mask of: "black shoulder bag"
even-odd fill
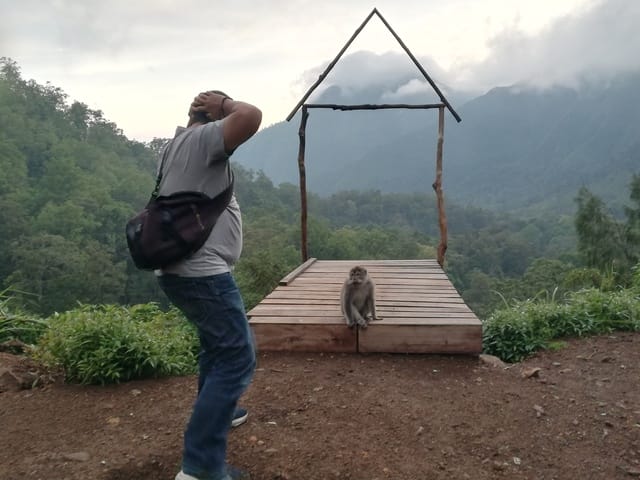
[[[195,253],[206,241],[219,217],[228,205],[233,195],[234,179],[230,166],[229,170],[230,184],[224,191],[212,198],[201,192],[191,191],[184,191],[165,196],[158,195],[168,148],[166,148],[162,159],[154,190],[148,203],[144,209],[126,223],[126,236],[129,250],[136,267],[142,270],[153,270],[166,267]]]

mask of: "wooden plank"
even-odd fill
[[[317,258],[309,258],[309,259],[290,273],[280,280],[279,285],[287,285],[311,266],[312,264],[316,262]]]
[[[373,274],[369,273],[369,276],[376,284],[382,282],[394,282],[397,280],[432,280],[438,282],[445,282],[450,283],[450,280],[443,274],[413,274],[391,273],[385,273]],[[304,277],[305,280],[318,280],[324,282],[334,282],[343,283],[348,277],[347,275],[335,274],[328,275],[310,274],[306,274]]]
[[[380,278],[371,278],[376,285],[387,285],[391,286],[402,285],[410,285],[427,286],[432,285],[436,286],[440,285],[453,287],[453,284],[447,278],[436,278],[423,276],[419,278],[406,278],[401,277],[395,278],[390,278],[386,277]],[[289,283],[289,286],[296,286],[312,284],[325,285],[337,285],[342,286],[346,278],[330,277],[300,277]]]
[[[321,316],[341,315],[340,306],[336,303],[329,305],[314,303],[310,303],[302,305],[280,304],[259,305],[251,310],[250,317],[266,316],[281,317],[304,316],[323,317]],[[465,304],[449,305],[433,304],[428,306],[421,305],[413,307],[409,307],[404,305],[382,306],[378,306],[378,315],[382,317],[387,318],[402,316],[420,318],[421,316],[428,317],[437,314],[444,316],[455,316],[455,314],[466,314],[476,316]]]
[[[259,324],[255,323],[251,325],[254,332],[258,351],[285,351],[318,352],[357,353],[357,330],[346,328],[345,324],[337,325],[307,325]]]
[[[442,270],[435,260],[431,261],[427,260],[388,261],[349,261],[341,260],[333,261],[319,260],[316,264],[314,268],[321,269],[342,269],[349,268],[353,266],[362,266],[366,268],[420,268],[437,269]]]
[[[395,303],[415,302],[422,303],[420,302],[431,303],[441,301],[445,303],[465,303],[456,293],[448,293],[438,292],[426,293],[422,292],[405,295],[394,293],[376,293],[376,301],[392,302]],[[312,291],[305,291],[292,294],[291,292],[270,294],[261,301],[268,303],[273,300],[289,301],[290,303],[311,301],[330,300],[339,301],[339,292],[333,294],[325,294]]]
[[[447,275],[441,271],[428,271],[424,270],[418,271],[388,270],[376,270],[368,269],[368,273],[374,280],[386,276],[391,278],[395,278],[399,277],[404,278],[417,278],[429,276],[435,276],[444,279],[449,280]],[[307,277],[336,278],[347,279],[349,275],[349,270],[343,271],[311,271],[306,274]]]
[[[302,315],[321,316],[325,314],[340,314],[340,310],[339,305],[315,305],[311,304],[297,305],[264,305],[260,304],[250,311],[252,317],[263,315],[282,316],[293,316]],[[403,316],[419,318],[439,314],[443,316],[455,316],[455,314],[469,314],[475,316],[467,306],[464,305],[456,307],[448,306],[443,307],[439,306],[434,306],[415,308],[404,308],[394,307],[378,308],[380,316]]]
[[[461,298],[454,298],[444,299],[440,297],[435,297],[422,301],[415,301],[407,300],[403,301],[395,299],[389,300],[378,297],[376,301],[376,305],[382,307],[405,307],[409,308],[413,307],[418,308],[425,306],[435,305],[448,306],[465,305]],[[339,298],[294,297],[296,298],[265,298],[259,303],[262,305],[297,305],[301,304],[310,305],[340,305]]]
[[[333,266],[338,265],[362,265],[366,266],[375,265],[427,265],[441,268],[435,259],[400,259],[396,260],[374,259],[362,259],[360,260],[318,260],[317,266],[322,266],[329,265]]]
[[[416,279],[407,279],[399,278],[395,279],[387,278],[381,279],[372,279],[377,288],[404,288],[408,287],[435,288],[447,288],[456,289],[449,281],[442,279],[430,279],[426,278]],[[287,286],[293,288],[314,285],[325,287],[336,288],[340,289],[344,283],[341,279],[317,278],[298,278]]]
[[[448,305],[454,306],[459,305],[465,305],[461,299],[454,296],[449,297],[425,295],[421,296],[414,295],[403,298],[398,298],[395,296],[377,296],[376,305],[387,306],[406,306],[413,305],[417,306]],[[260,304],[289,304],[293,305],[300,304],[316,304],[335,305],[339,304],[339,297],[328,298],[324,297],[318,297],[311,295],[305,295],[292,298],[286,297],[282,298],[278,297],[272,297],[264,299]]]
[[[474,316],[460,316],[448,317],[437,316],[422,318],[403,317],[391,318],[371,322],[371,325],[385,325],[392,329],[401,326],[422,326],[445,325],[470,325],[481,326],[481,322]],[[264,323],[286,325],[298,325],[302,327],[317,325],[322,326],[339,325],[344,328],[347,328],[343,316],[334,314],[333,315],[317,316],[272,316],[268,315],[251,317],[250,324],[255,325]]]
[[[454,288],[440,289],[429,289],[419,288],[415,289],[403,288],[394,289],[388,288],[376,288],[376,298],[380,298],[404,300],[443,298],[454,298],[462,300],[458,292]],[[264,299],[273,298],[289,298],[293,299],[298,298],[340,298],[340,288],[327,289],[307,288],[294,288],[288,287],[285,289],[277,289],[268,294]]]
[[[308,325],[317,324],[324,325],[337,324],[344,325],[344,320],[342,316],[334,311],[332,314],[325,314],[318,316],[287,316],[289,317],[266,315],[267,316],[259,315],[252,315],[249,320],[249,324],[260,323],[271,323],[294,324]]]
[[[449,290],[457,292],[457,290],[450,284],[443,282],[437,282],[439,283],[426,284],[376,284],[376,290],[391,290],[405,291],[409,289],[425,291],[434,290]],[[332,291],[340,291],[342,287],[342,283],[298,283],[295,280],[294,283],[288,285],[285,289],[298,290],[305,290]]]
[[[314,264],[314,270],[347,271],[355,266],[361,266],[367,269],[418,269],[444,271],[436,262],[432,263],[425,261],[388,262],[386,263],[382,261],[378,262],[362,262],[340,261],[324,261],[320,260]]]
[[[443,354],[469,354],[476,355],[482,353],[482,325],[456,326],[447,325],[429,326],[406,326],[370,325],[367,329],[359,331],[358,346],[358,351],[364,353],[384,352],[391,353],[420,353]]]
[[[406,273],[410,274],[433,273],[444,273],[442,269],[438,268],[422,267],[416,267],[414,264],[409,266],[367,266],[366,268],[368,272],[383,273],[387,272],[392,273],[402,274]],[[333,266],[319,267],[315,265],[308,269],[308,272],[314,274],[342,274],[347,275],[350,269],[351,268]]]

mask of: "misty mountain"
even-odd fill
[[[541,209],[563,212],[573,211],[575,194],[583,185],[617,208],[628,199],[628,185],[632,174],[640,170],[640,74],[629,74],[603,84],[583,83],[580,88],[553,87],[543,90],[522,86],[496,88],[467,102],[463,93],[445,91],[445,95],[462,118],[460,124],[447,112],[445,120],[444,169],[443,183],[445,194],[451,201],[502,210]],[[307,186],[310,191],[325,195],[348,189],[394,192],[428,192],[435,177],[435,160],[437,125],[437,110],[390,110],[346,112],[314,109],[310,111],[306,134],[306,154]],[[298,184],[298,134],[300,113],[289,122],[281,122],[263,130],[236,154],[236,161],[252,169],[263,170],[275,183],[288,182]],[[380,103],[381,91],[345,90],[332,85],[314,103]],[[417,96],[392,103],[430,103],[435,100]]]

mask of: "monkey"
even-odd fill
[[[359,266],[355,266],[349,271],[349,276],[342,286],[341,295],[341,310],[348,327],[353,328],[356,324],[362,328],[366,328],[370,320],[378,320],[382,318],[377,316],[375,301],[375,285],[369,276],[365,267]]]

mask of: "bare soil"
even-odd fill
[[[229,461],[250,471],[254,480],[309,480],[348,479],[355,480],[560,479],[640,479],[640,334],[620,334],[568,341],[566,347],[554,352],[542,352],[518,365],[494,366],[477,357],[418,355],[352,355],[261,353],[254,382],[241,402],[250,410],[249,422],[231,431],[229,442]],[[0,480],[172,480],[179,468],[183,430],[197,389],[195,376],[131,382],[112,386],[81,386],[37,381],[36,367],[23,357],[0,353]]]

